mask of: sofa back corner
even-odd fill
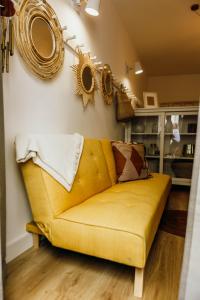
[[[117,182],[117,178],[115,162],[114,155],[112,149],[112,144],[110,140],[106,139],[101,139],[101,143],[102,145],[103,151],[107,165],[108,170],[110,177],[112,185],[115,185]]]
[[[79,204],[96,194],[103,191],[112,186],[109,172],[101,141],[94,139],[85,139],[84,143],[83,150],[78,169],[73,185],[72,190],[69,192],[49,174],[31,161],[29,161],[21,166],[21,167],[26,189],[31,207],[34,221],[39,222],[48,221],[70,208]]]

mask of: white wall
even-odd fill
[[[69,133],[78,132],[86,136],[93,137],[97,137],[120,138],[122,134],[122,127],[116,123],[114,105],[110,106],[105,105],[100,92],[96,93],[94,105],[90,104],[84,112],[81,98],[74,95],[75,82],[73,73],[70,66],[76,62],[74,55],[66,47],[66,55],[63,69],[53,81],[47,82],[41,81],[31,74],[16,51],[15,55],[11,60],[11,69],[9,75],[4,74],[4,98],[5,120],[6,150],[6,169],[7,191],[7,261],[9,261],[28,248],[33,244],[30,235],[26,233],[25,228],[26,223],[31,220],[31,214],[18,167],[15,162],[14,139],[17,134],[22,133]],[[79,44],[82,41],[91,51],[93,56],[95,53],[99,59],[106,63],[110,64],[114,74],[115,74],[129,86],[141,98],[145,78],[136,79],[132,72],[129,78],[125,75],[125,61],[132,65],[137,57],[129,37],[113,6],[112,1],[101,0],[101,12],[99,18],[93,18],[88,16],[83,13],[79,15],[72,7],[71,0],[49,0],[49,2],[54,8],[60,20],[62,26],[67,25],[69,29],[68,33],[72,33],[77,35]]]
[[[147,88],[148,91],[157,92],[159,101],[161,103],[165,102],[166,103],[171,103],[178,102],[176,103],[185,102],[199,101],[200,91],[200,74],[189,74],[187,75],[180,75],[166,76],[162,76],[148,77]]]

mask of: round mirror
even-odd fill
[[[32,21],[31,26],[31,39],[36,52],[41,58],[46,60],[51,59],[51,58],[54,54],[55,50],[55,36],[50,25],[49,24],[44,18],[39,17],[35,17]]]
[[[88,93],[92,93],[90,92],[93,90],[94,86],[94,82],[93,73],[90,66],[88,65],[87,65],[83,67],[82,72],[82,82],[84,90]]]
[[[65,50],[64,48],[63,31],[58,18],[54,10],[46,1],[30,0],[20,0],[19,7],[17,4],[17,16],[14,20],[15,34],[16,42],[21,56],[29,69],[42,80],[48,80],[54,78],[61,68],[64,61]]]

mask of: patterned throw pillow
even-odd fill
[[[142,144],[130,144],[118,142],[113,142],[112,145],[116,166],[116,170],[118,179],[119,182],[130,181],[134,180],[147,178],[149,175],[148,165],[146,160],[145,159],[145,152],[144,145]]]

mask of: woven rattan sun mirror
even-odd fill
[[[95,77],[95,68],[88,54],[83,54],[80,50],[76,53],[78,53],[79,62],[77,65],[73,65],[72,68],[75,74],[76,80],[77,81],[76,94],[82,96],[83,101],[83,105],[86,107],[89,101],[93,102],[94,98],[94,93],[97,88],[97,85]]]
[[[112,72],[110,66],[107,64],[105,64],[101,72],[101,90],[106,104],[111,104],[113,100],[113,83]]]
[[[22,1],[17,9],[17,15],[15,21],[16,42],[21,55],[28,67],[38,76],[42,79],[52,79],[60,69],[64,60],[64,47],[62,31],[59,21],[53,9],[46,1],[30,0],[22,0]]]

